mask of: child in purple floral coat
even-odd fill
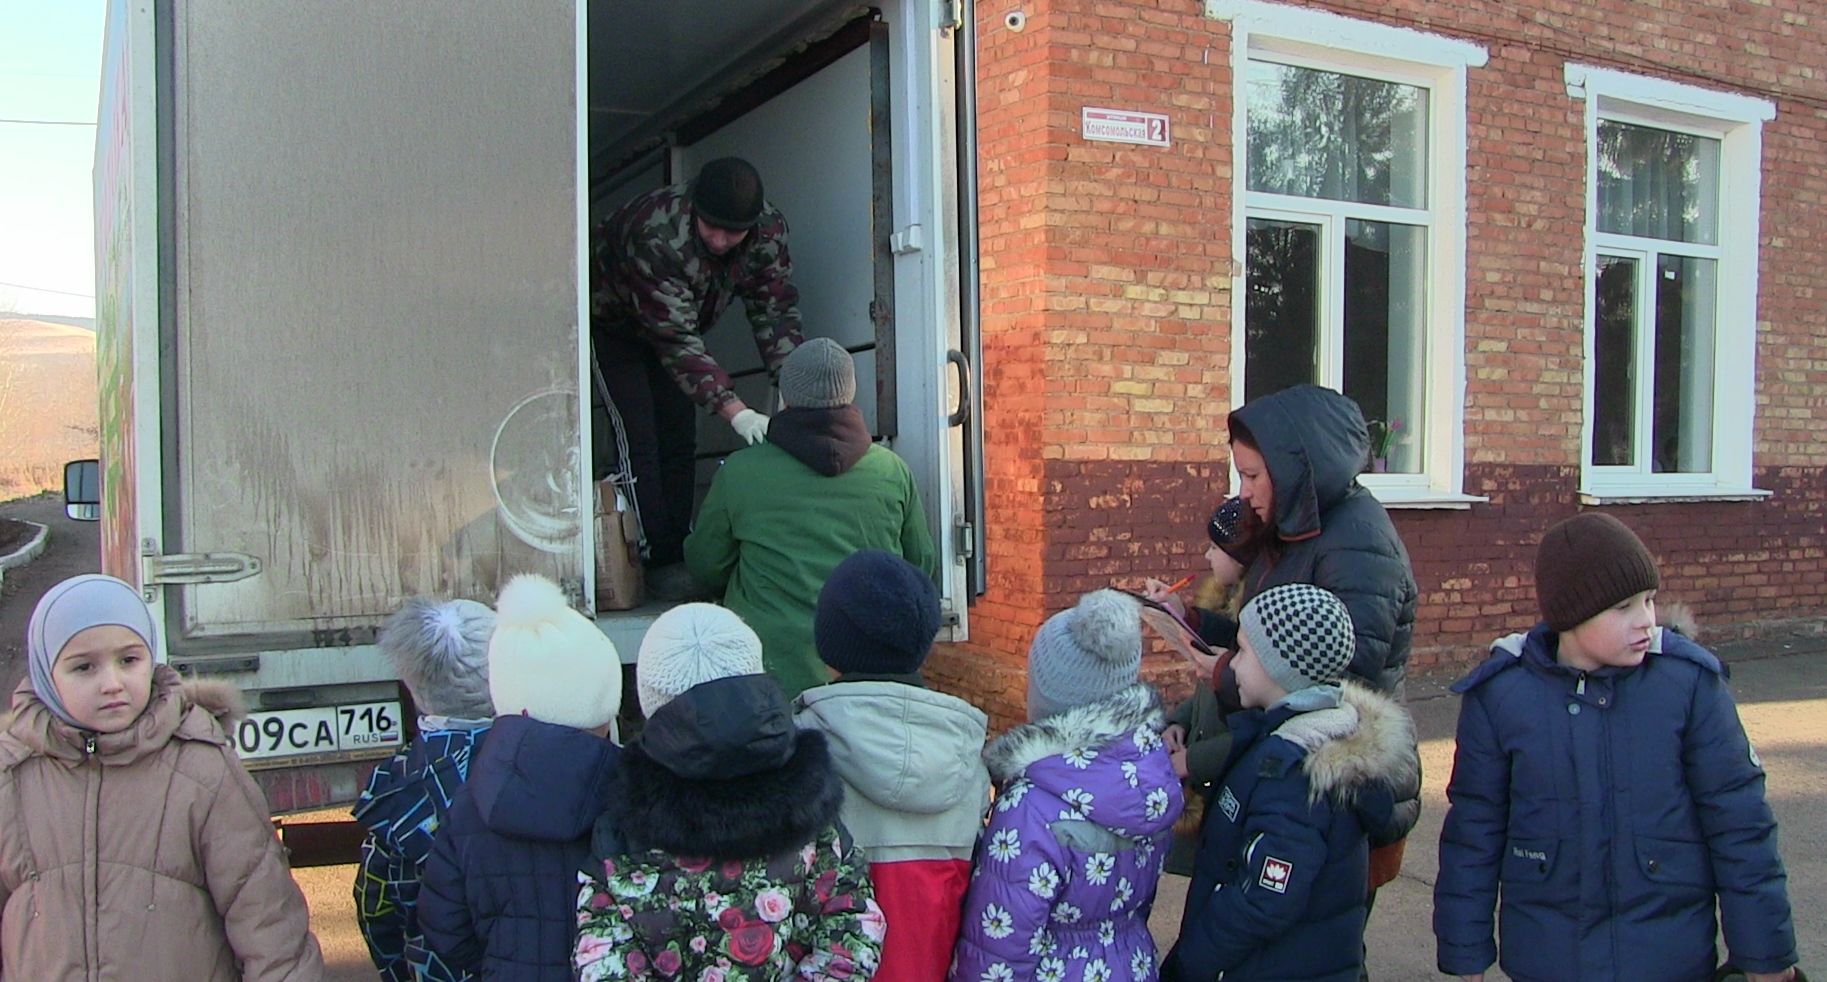
[[[1028,722],[991,741],[983,758],[1000,792],[981,840],[950,977],[961,982],[1124,982],[1157,980],[1159,964],[1147,924],[1173,826],[1183,807],[1181,787],[1160,734],[1166,723],[1159,694],[1138,680],[1142,649],[1139,606],[1134,597],[1101,589],[1043,623],[1029,651]]]

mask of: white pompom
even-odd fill
[[[496,604],[497,630],[551,622],[570,609],[564,594],[554,582],[536,574],[521,574],[514,577],[500,593]]]

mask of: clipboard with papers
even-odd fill
[[[1212,671],[1212,661],[1216,660],[1220,666],[1230,658],[1230,651],[1219,652],[1213,649],[1179,616],[1162,604],[1136,592],[1124,590],[1139,601],[1142,621],[1180,655],[1199,675],[1204,676]]]

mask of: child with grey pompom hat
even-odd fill
[[[1148,920],[1174,823],[1184,807],[1182,789],[1160,735],[1166,720],[1158,693],[1137,679],[1142,657],[1141,609],[1137,598],[1112,590],[1097,590],[1045,622],[1030,645],[1027,723],[1013,727],[986,746],[983,760],[1000,793],[980,838],[950,979],[956,980],[1119,977],[1152,982],[1159,974]],[[1078,943],[1096,932],[1099,944]]]
[[[475,600],[411,598],[384,622],[376,641],[420,711],[415,737],[375,770],[351,814],[368,829],[353,887],[357,921],[380,977],[435,982],[465,978],[465,974],[447,966],[428,949],[418,925],[418,897],[424,864],[456,794],[468,778],[470,762],[490,729],[495,713],[489,689],[488,647],[496,625],[495,611]]]
[[[1032,721],[1105,698],[1137,682],[1141,662],[1142,641],[1139,603],[1132,597],[1115,590],[1105,589],[1086,594],[1076,606],[1053,616],[1044,623],[1031,643],[1029,660],[1028,717]]]

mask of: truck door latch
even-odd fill
[[[141,584],[146,590],[157,585],[180,585],[235,582],[257,575],[262,571],[262,561],[254,556],[237,553],[195,553],[159,554],[154,547],[142,553]]]

